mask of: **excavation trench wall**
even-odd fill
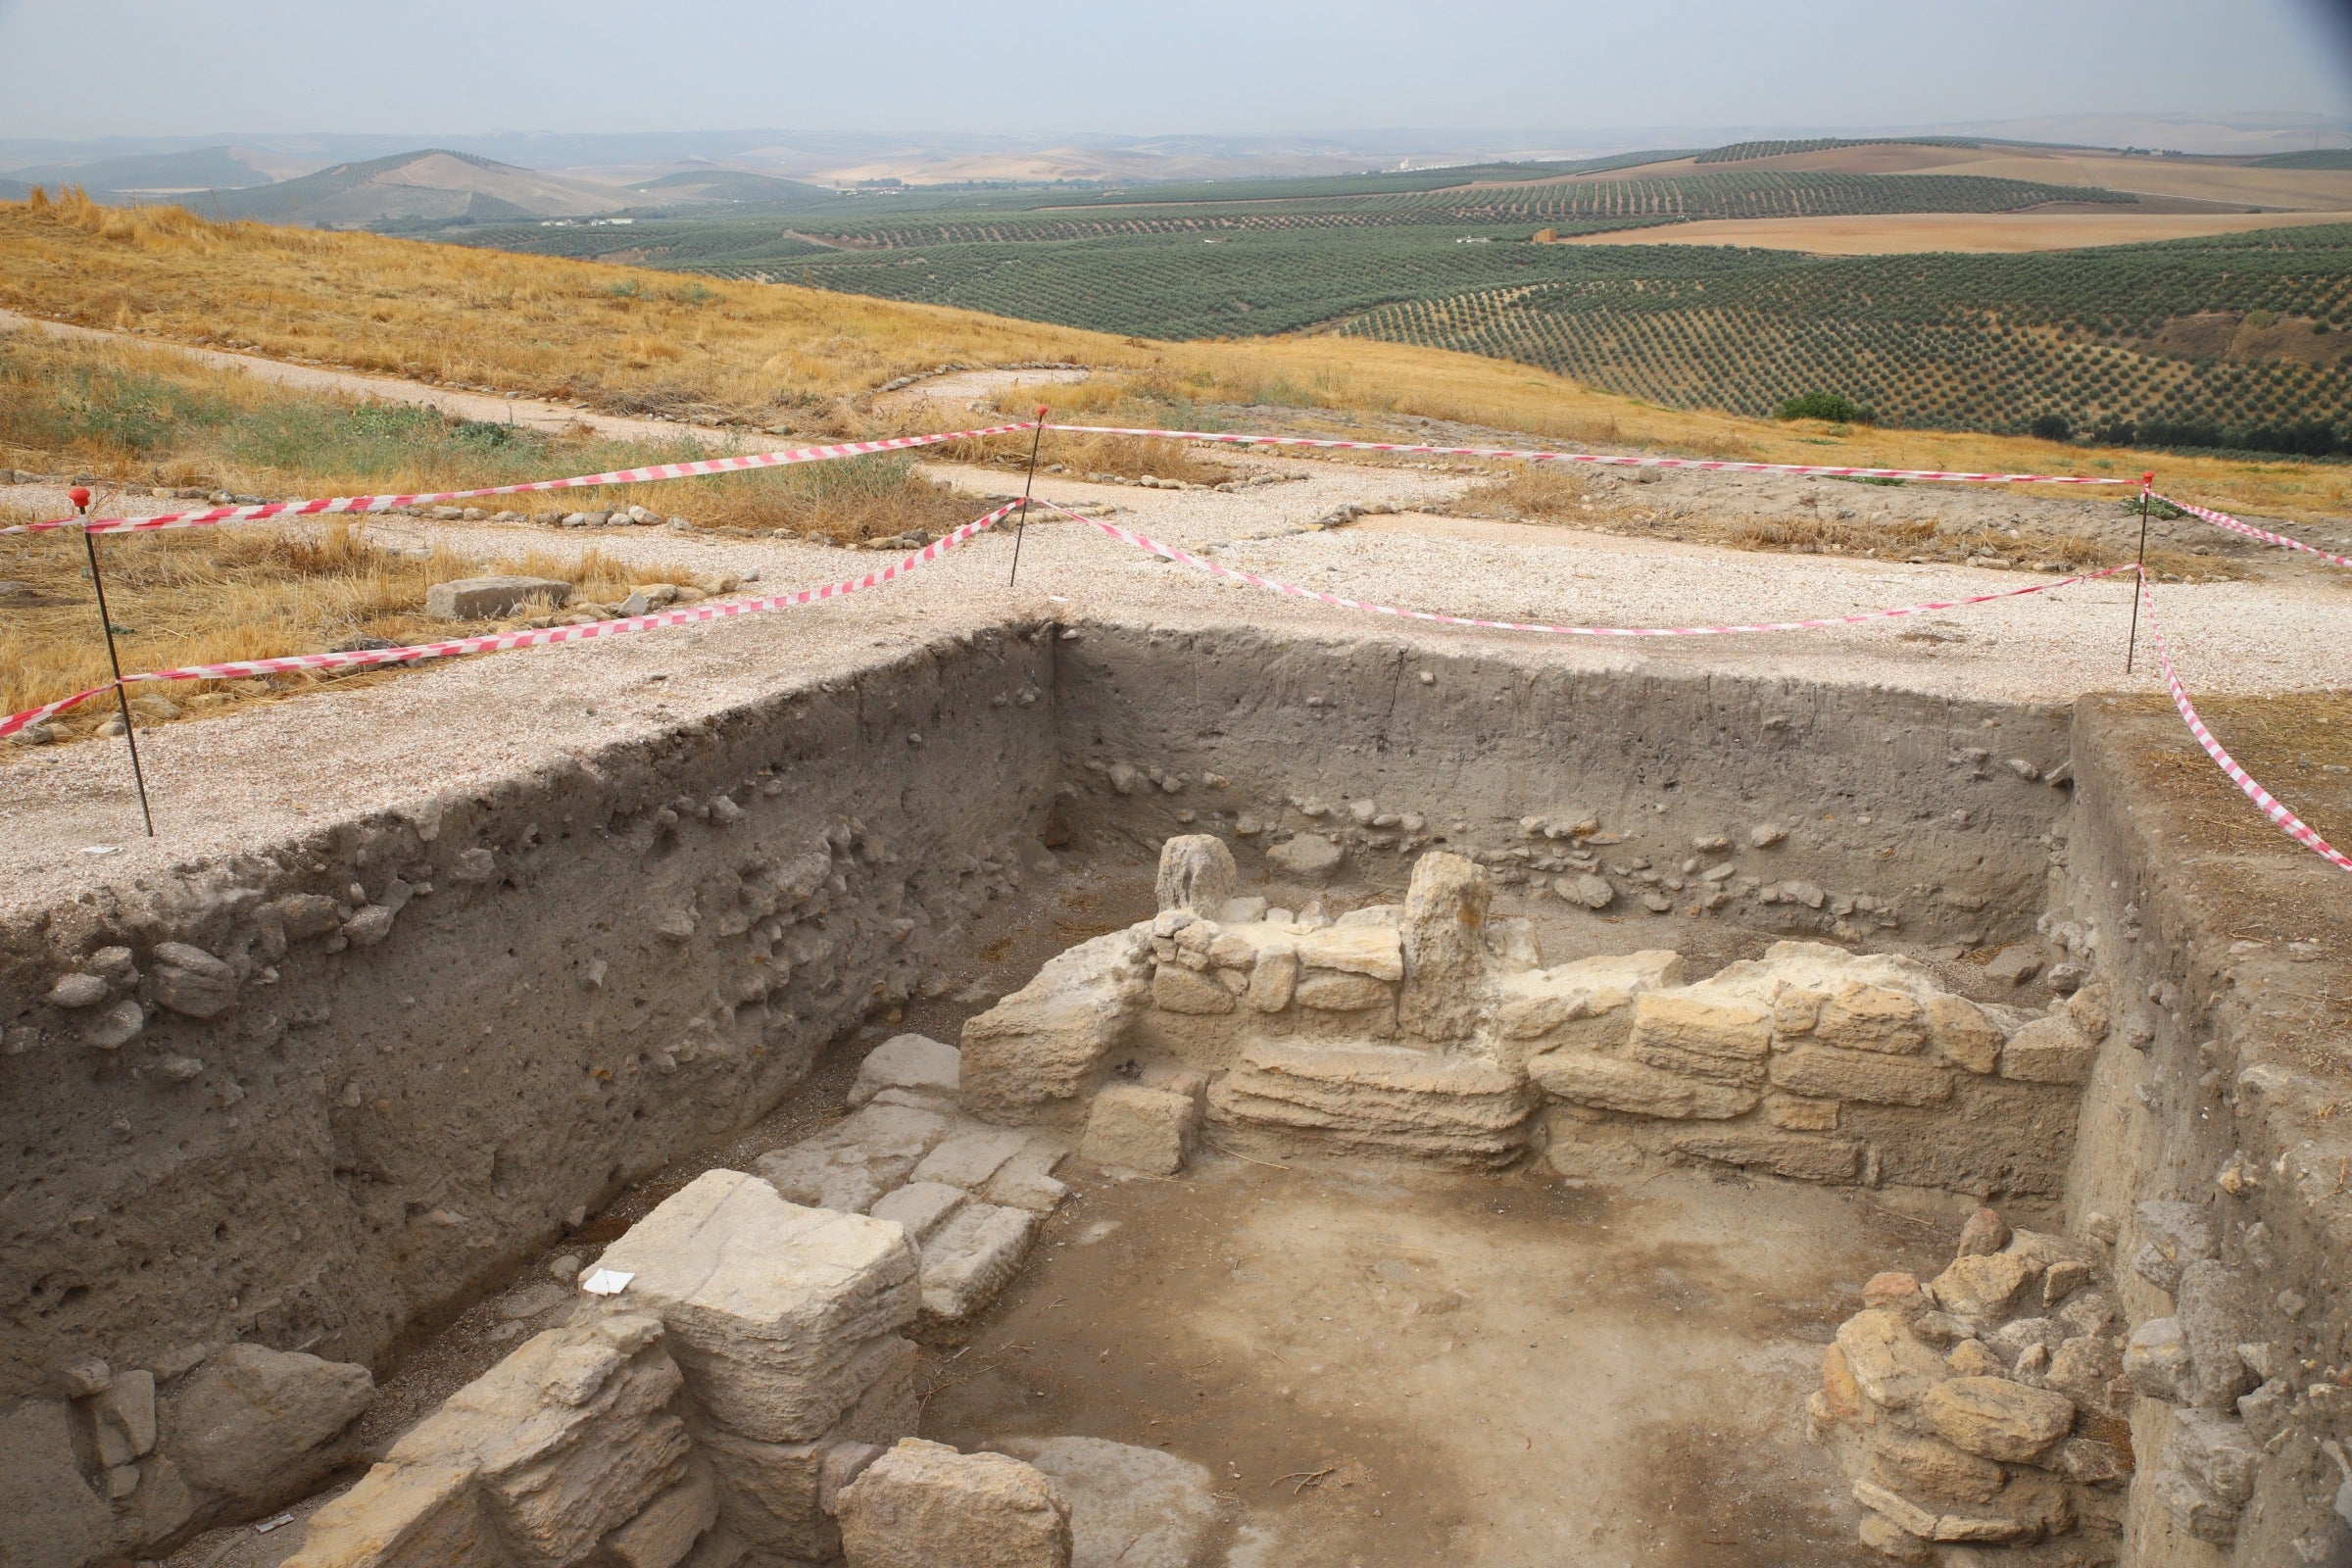
[[[1264,852],[1295,833],[1327,836],[1346,853],[1340,874],[1391,891],[1405,885],[1414,858],[1436,844],[1489,863],[1500,886],[1541,891],[1561,849],[1590,848],[1605,876],[1609,866],[1642,859],[1662,877],[1691,855],[1694,839],[1728,838],[1743,879],[1861,896],[1893,917],[1837,906],[1837,898],[1759,904],[1743,899],[1724,912],[1788,935],[1900,933],[1899,941],[2002,943],[2029,936],[2045,903],[2052,849],[2063,840],[2070,719],[2065,710],[1955,702],[1908,693],[1729,677],[1563,669],[1538,656],[1443,656],[1392,642],[1092,627],[1057,649],[1065,823],[1079,833],[1151,850],[1174,832],[1218,831],[1233,839],[1246,868],[1262,868]],[[1609,914],[1661,927],[1656,936],[1625,944],[1672,946],[1671,927],[1651,920],[1628,898]],[[1556,836],[1581,819],[1598,823],[1589,838]],[[1785,835],[1759,847],[1760,826]]]
[[[1049,635],[1016,627],[918,651],[846,681],[798,691],[482,792],[356,821],[174,880],[28,915],[0,932],[0,1086],[11,1133],[0,1162],[0,1398],[45,1389],[52,1368],[74,1354],[168,1371],[201,1345],[242,1340],[377,1365],[404,1328],[461,1302],[503,1265],[675,1156],[759,1116],[801,1081],[818,1048],[959,945],[965,920],[1024,876],[1054,784]],[[111,946],[130,949],[138,977],[113,973],[109,1001],[69,1010],[45,1004],[55,982]],[[124,998],[149,1019],[137,1037],[107,1051],[84,1038]],[[167,942],[201,950],[175,969]]]
[[[2073,835],[2050,916],[2053,934],[2109,982],[2117,1016],[2084,1094],[2069,1189],[2070,1229],[2113,1239],[2114,1273],[2135,1331],[2169,1320],[2187,1328],[2203,1396],[2138,1396],[2131,1405],[2136,1464],[2124,1559],[2139,1568],[2352,1561],[2346,1470],[2327,1448],[2352,1440],[2352,1307],[2339,1285],[2352,1232],[2352,1080],[2343,1053],[2352,998],[2340,957],[2352,936],[2339,873],[2269,828],[2222,785],[2169,710],[2090,697],[2078,710],[2075,752],[2082,763]]]

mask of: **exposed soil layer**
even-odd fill
[[[1864,1566],[1836,1468],[1804,1440],[1801,1406],[1832,1332],[1876,1268],[1931,1262],[1962,1216],[1950,1196],[1835,1192],[1669,1171],[1620,1188],[1525,1174],[1495,1179],[1362,1165],[1271,1166],[1210,1153],[1178,1181],[1089,1181],[1055,1220],[1030,1268],[967,1344],[934,1350],[924,1435],[969,1448],[1003,1438],[1071,1432],[1174,1451],[1209,1467],[1242,1518],[1236,1563],[1376,1567],[1451,1560],[1526,1568],[1567,1562]]]

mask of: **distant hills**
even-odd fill
[[[609,214],[630,205],[631,194],[615,186],[530,171],[475,155],[441,149],[426,150],[336,166],[273,184],[220,194],[212,201],[220,216],[320,227],[358,227],[420,221],[502,220]]]

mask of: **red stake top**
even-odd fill
[[[1049,414],[1049,410],[1047,406],[1041,405],[1036,408],[1037,418],[1041,421],[1045,419]]]
[[[69,499],[77,511],[86,511],[91,501],[91,492],[85,487],[75,486],[69,490]]]

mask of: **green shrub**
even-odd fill
[[[1783,420],[1809,418],[1835,422],[1867,424],[1873,422],[1873,413],[1869,408],[1855,403],[1839,394],[1817,391],[1785,400],[1776,407],[1773,416]]]

